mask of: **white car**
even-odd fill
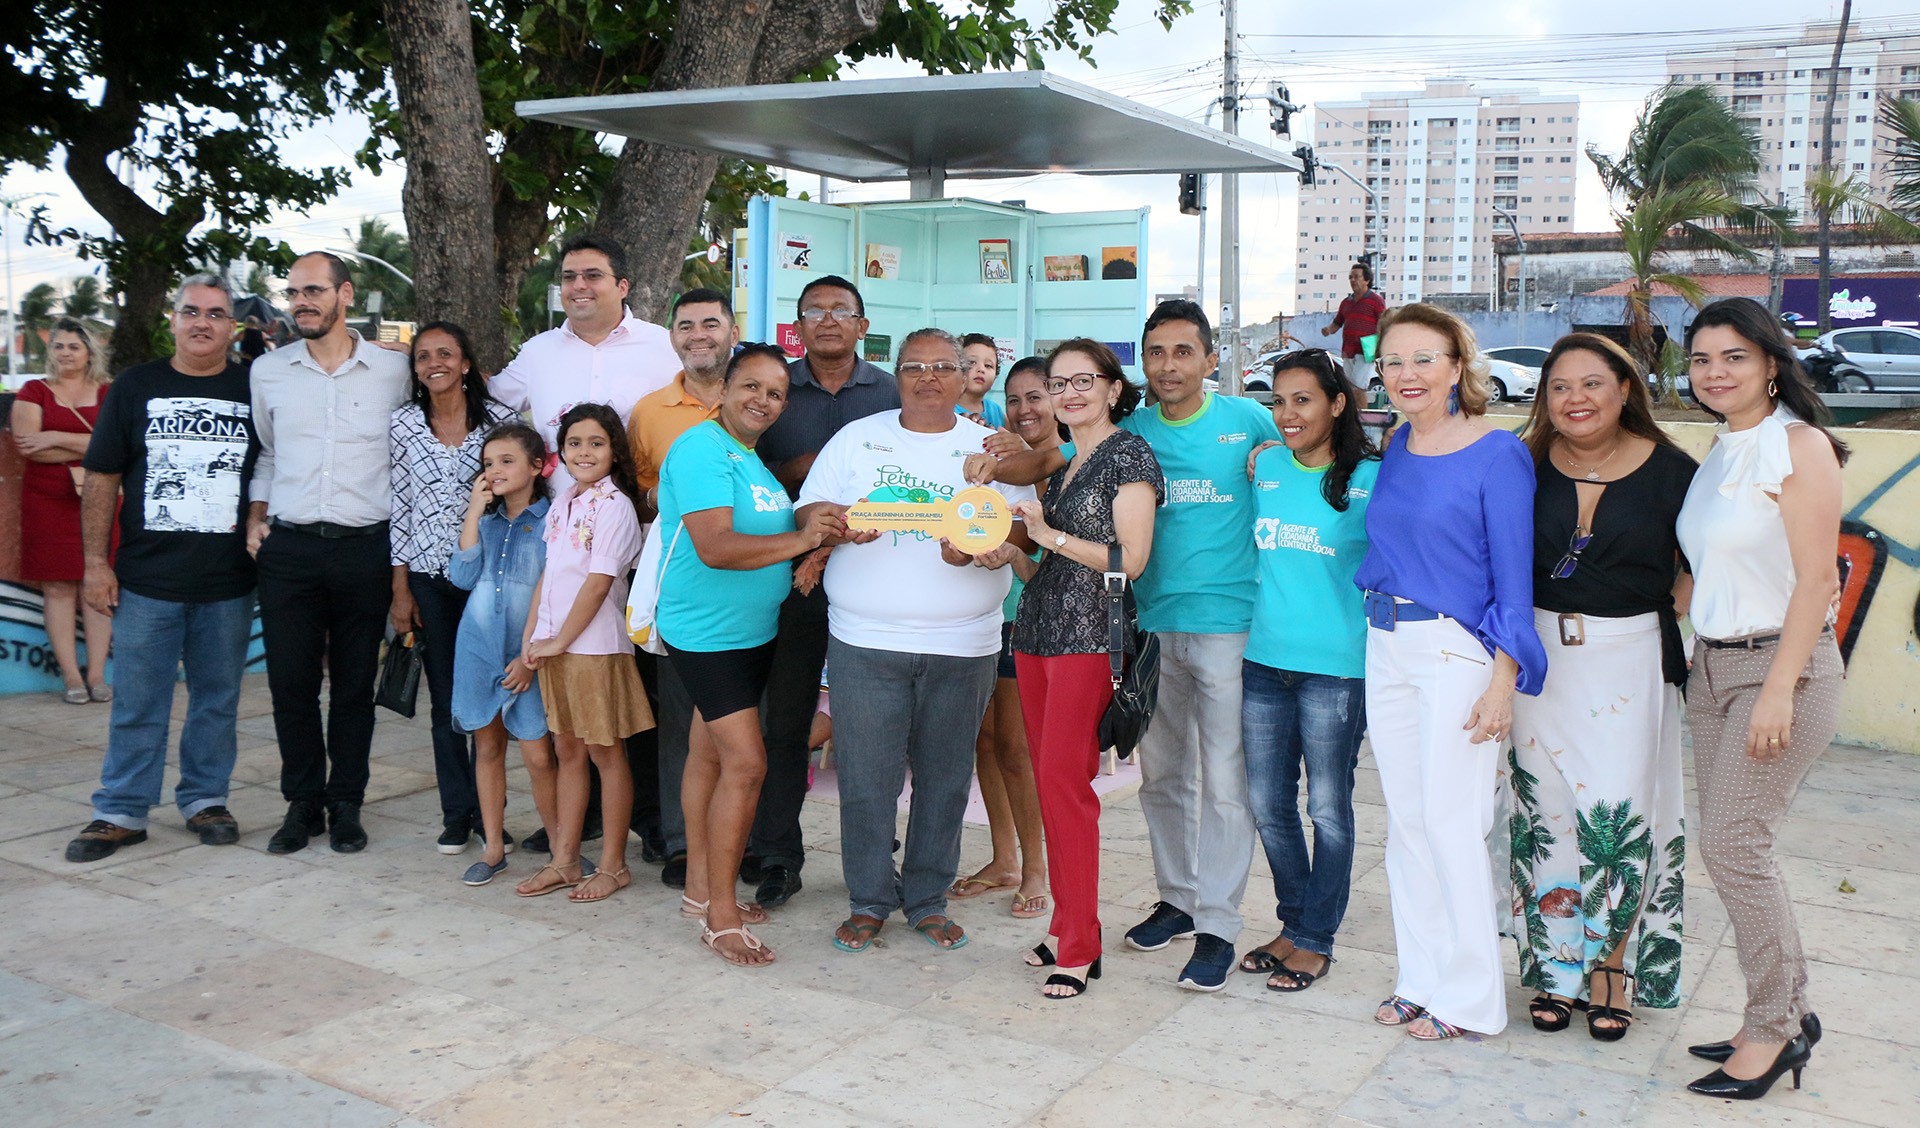
[[[1537,394],[1540,377],[1539,370],[1481,353],[1481,357],[1488,364],[1492,380],[1492,395],[1489,402],[1497,403],[1509,400],[1522,401],[1531,401]],[[1369,390],[1383,388],[1383,382],[1376,374],[1369,382]]]
[[[1839,350],[1868,376],[1876,389],[1920,389],[1920,330],[1899,326],[1835,328],[1817,339]],[[1813,354],[1810,349],[1801,353],[1803,359]]]

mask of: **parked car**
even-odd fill
[[[1549,353],[1549,348],[1533,346],[1503,346],[1485,350],[1485,355],[1492,359],[1508,361],[1538,371],[1542,368]]]
[[[1920,330],[1897,326],[1835,328],[1815,341],[1839,350],[1847,361],[1858,367],[1878,390],[1920,389]],[[1812,358],[1813,349],[1802,351],[1803,362]]]
[[[1537,394],[1540,375],[1538,369],[1524,366],[1483,353],[1482,358],[1489,364],[1492,380],[1492,394],[1490,402],[1497,403],[1510,400],[1519,401],[1531,401]],[[1384,383],[1376,374],[1369,382],[1369,391],[1382,388]]]

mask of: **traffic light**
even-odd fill
[[[1200,215],[1204,205],[1204,182],[1200,173],[1186,173],[1179,177],[1179,210],[1183,215]]]
[[[1271,127],[1274,133],[1283,138],[1289,138],[1291,134],[1290,118],[1293,113],[1300,111],[1303,107],[1291,101],[1288,87],[1283,83],[1276,82],[1271,85],[1267,98],[1269,104],[1271,117]]]
[[[1310,144],[1301,143],[1294,148],[1294,155],[1302,165],[1298,175],[1301,186],[1306,187],[1314,186],[1316,182],[1316,170],[1320,166]]]

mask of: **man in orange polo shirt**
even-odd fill
[[[630,416],[628,434],[647,520],[656,514],[660,469],[673,442],[700,422],[717,417],[725,371],[740,336],[728,297],[714,289],[698,288],[683,293],[674,301],[668,320],[671,346],[683,368],[668,385],[638,400]],[[687,863],[686,829],[680,801],[682,775],[687,758],[692,703],[669,662],[658,663],[658,769],[661,822],[668,857],[661,878],[670,887],[684,888]]]

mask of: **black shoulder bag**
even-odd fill
[[[1136,605],[1123,566],[1121,546],[1113,544],[1108,549],[1108,569],[1103,575],[1108,621],[1108,655],[1114,695],[1100,721],[1098,733],[1099,748],[1114,748],[1122,760],[1130,757],[1149,727],[1157,698],[1159,655],[1156,635],[1138,629]],[[1133,641],[1133,656],[1129,659],[1126,653],[1129,636]]]

